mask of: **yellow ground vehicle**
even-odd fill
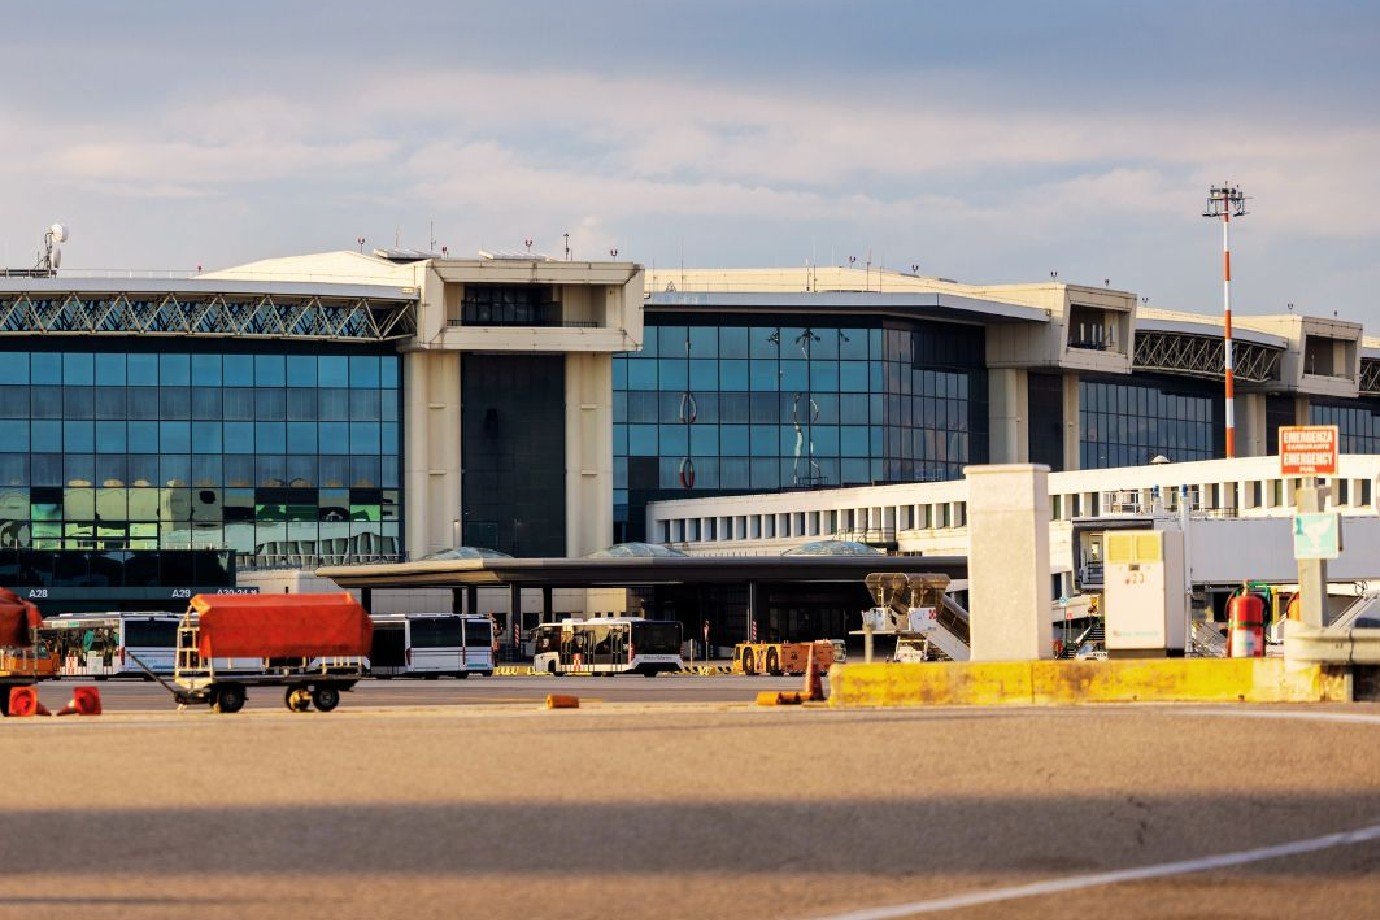
[[[740,643],[735,646],[732,668],[733,673],[783,675],[803,675],[806,670],[811,647],[814,647],[814,664],[816,671],[823,675],[834,661],[835,645],[827,640],[819,640],[814,642]]]

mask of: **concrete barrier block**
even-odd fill
[[[940,663],[906,664],[882,663],[836,665],[830,669],[830,704],[836,706],[991,705],[1031,702],[1030,662],[999,662],[977,663],[944,662]]]

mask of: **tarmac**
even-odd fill
[[[337,712],[294,715],[276,707],[220,717],[204,709],[132,711],[98,717],[0,721],[0,867],[0,918],[486,917],[639,918],[724,917],[853,920],[941,914],[958,917],[1373,917],[1380,902],[1380,706],[1112,705],[1058,708],[976,707],[905,710],[769,709],[726,703],[594,703],[576,711],[547,711],[530,704],[376,707],[348,700]]]

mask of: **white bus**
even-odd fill
[[[640,673],[647,677],[654,677],[662,671],[672,672],[682,670],[682,627],[678,621],[657,621],[634,617],[602,617],[583,620],[564,620],[558,623],[539,626],[534,632],[534,669],[540,673],[560,674],[583,673],[606,676],[625,673]]]
[[[450,676],[463,679],[473,673],[491,677],[494,665],[492,623],[487,616],[448,614],[385,614],[373,616],[374,631],[369,666],[371,677],[415,677],[432,678]]]
[[[103,678],[114,677],[146,678],[146,674],[130,656],[135,656],[157,674],[171,674],[174,668],[178,615],[152,611],[148,613],[118,613],[91,615],[63,615],[45,619],[40,633],[56,661],[59,675]]]

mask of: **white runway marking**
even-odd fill
[[[1312,712],[1301,710],[1235,709],[1199,709],[1197,710],[1179,710],[1177,714],[1188,715],[1209,715],[1242,718],[1323,721],[1371,724],[1380,724],[1380,713],[1352,713],[1333,711]]]
[[[1084,889],[1219,869],[1361,843],[1380,839],[1380,823],[1356,830],[1248,850],[1140,867],[1074,876],[1003,888],[991,889],[883,907],[869,908],[821,917],[816,920],[885,920],[946,911],[1006,901],[1057,894]]]

